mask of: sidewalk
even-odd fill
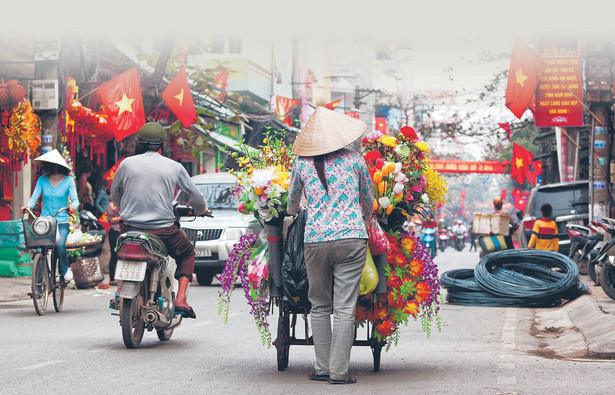
[[[584,337],[587,347],[587,357],[615,359],[615,301],[607,296],[600,286],[596,286],[587,275],[581,275],[581,281],[589,286],[592,293],[581,297],[565,305],[564,309],[574,325]]]
[[[0,277],[0,303],[4,303],[24,300],[29,301],[32,299],[26,294],[30,291],[31,283],[31,276],[22,276],[20,277]],[[66,291],[70,294],[74,292],[85,292],[90,291],[94,288],[84,289],[78,289],[74,287],[74,283],[70,283],[70,284]],[[108,283],[109,279],[108,275],[105,275],[104,283]]]

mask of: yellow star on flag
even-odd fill
[[[184,92],[184,88],[181,88],[180,93],[173,97],[179,100],[179,105],[182,106],[183,102]]]
[[[516,82],[520,84],[523,88],[524,87],[524,83],[528,78],[523,72],[522,68],[521,68],[515,73],[516,77]]]
[[[523,161],[523,159],[521,158],[515,158],[516,163],[516,167],[517,169],[522,167],[524,166]]]
[[[133,113],[132,107],[132,103],[133,103],[135,99],[129,99],[125,93],[124,93],[121,100],[113,103],[119,107],[118,112],[118,116],[120,116],[126,111]]]

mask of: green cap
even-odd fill
[[[166,139],[167,134],[165,130],[159,123],[155,122],[148,122],[141,127],[137,135],[138,140],[144,142],[156,144],[157,143],[163,143]]]

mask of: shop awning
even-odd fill
[[[210,131],[206,131],[197,125],[193,125],[193,128],[201,133],[222,150],[226,152],[239,152],[241,146],[239,142],[229,137],[223,135],[219,133]],[[248,152],[256,152],[257,150],[253,148],[248,146]]]

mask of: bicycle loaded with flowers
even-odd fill
[[[379,286],[379,293],[372,291],[360,297],[356,309],[356,323],[362,326],[368,321],[374,328],[373,337],[379,341],[390,339],[387,346],[397,343],[400,325],[408,323],[410,317],[421,320],[423,329],[429,336],[433,320],[440,330],[439,305],[440,301],[438,271],[432,258],[418,239],[403,230],[402,224],[415,213],[422,215],[428,209],[436,209],[446,202],[447,184],[429,163],[425,155],[429,153],[429,146],[419,139],[413,128],[405,126],[394,138],[375,131],[362,140],[363,152],[375,189],[374,218],[369,224],[370,248],[374,255],[385,253],[387,265],[385,269],[386,288]],[[258,221],[274,221],[283,217],[287,200],[289,175],[294,159],[289,146],[284,143],[283,134],[273,132],[268,134],[262,145],[256,151],[243,146],[237,157],[238,166],[236,195],[241,202],[238,210],[246,214],[253,214]],[[267,319],[270,309],[267,285],[270,281],[266,238],[245,234],[235,245],[220,279],[222,289],[219,295],[219,313],[227,319],[230,299],[236,281],[240,281],[264,345],[271,346],[271,336]]]

